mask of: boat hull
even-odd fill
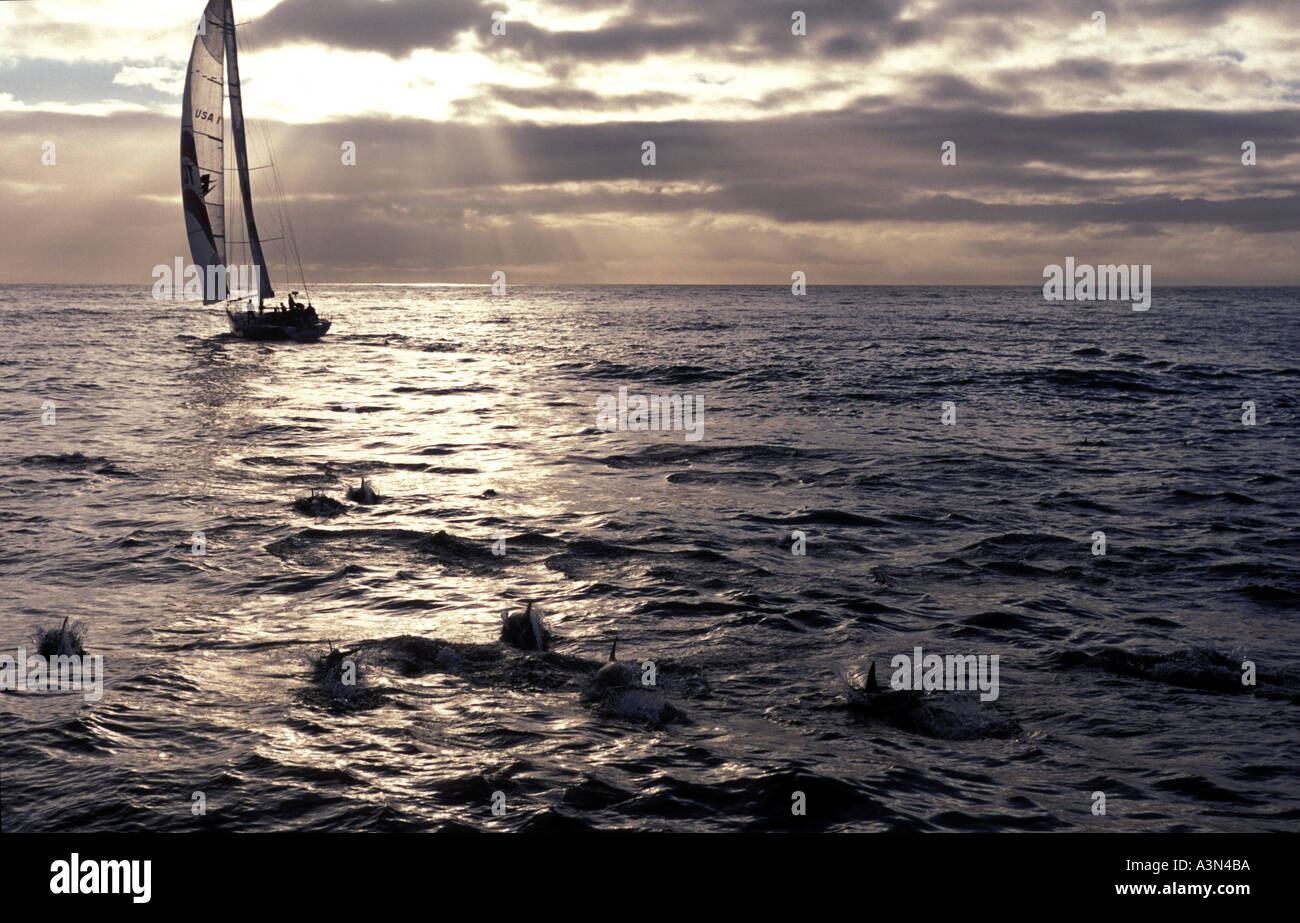
[[[294,319],[278,318],[273,314],[232,311],[227,307],[226,312],[231,332],[246,339],[259,341],[290,340],[298,342],[308,342],[320,339],[330,329],[331,321],[324,319],[318,319],[314,322],[304,319]]]

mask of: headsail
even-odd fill
[[[219,275],[209,267],[224,267],[226,260],[224,208],[223,77],[228,0],[210,0],[200,22],[191,53],[184,91],[181,136],[181,171],[183,203],[191,256],[204,277],[204,303],[211,303],[224,295],[213,286]]]
[[[247,229],[250,252],[255,265],[260,268],[259,291],[259,302],[274,295],[255,222],[252,206],[239,74],[234,19],[230,0],[224,0],[225,16],[228,22],[228,35],[226,46],[232,133],[235,148],[241,196]]]

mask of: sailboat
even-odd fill
[[[223,301],[232,333],[252,340],[317,340],[329,330],[332,322],[318,316],[309,299],[304,303],[295,301],[298,291],[289,292],[288,304],[267,304],[274,293],[254,215],[238,65],[236,29],[231,0],[209,0],[196,29],[184,90],[181,126],[181,166],[182,196],[190,253],[202,279],[204,305]],[[225,139],[227,126],[233,141],[243,216],[252,271],[237,272],[227,264]],[[243,280],[244,291],[233,293],[229,282]],[[224,119],[225,99],[229,95],[230,120]]]

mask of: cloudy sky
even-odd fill
[[[236,0],[246,114],[253,128],[253,161],[265,161],[264,129],[273,146],[309,280],[485,282],[500,268],[514,281],[785,283],[800,269],[812,283],[1039,283],[1048,263],[1151,263],[1156,284],[1300,284],[1300,3],[1293,0],[458,0]],[[0,281],[152,282],[152,267],[187,254],[179,190],[179,101],[199,0],[0,0]],[[258,210],[267,237],[278,227],[270,206]],[[641,164],[644,141],[656,143],[656,165]],[[806,13],[806,35],[791,34],[795,10]],[[956,166],[941,164],[943,142],[955,144]],[[1255,144],[1257,165],[1241,163],[1246,140]],[[356,165],[343,165],[342,146],[356,144]],[[493,34],[493,12],[504,11],[505,35]],[[46,141],[54,143],[55,165],[41,164]]]

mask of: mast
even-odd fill
[[[274,294],[255,221],[251,196],[248,161],[237,55],[236,33],[231,0],[212,0],[210,6],[219,2],[224,2],[226,64],[229,77],[229,92],[232,135],[235,146],[239,183],[251,256],[259,269],[258,292],[258,305]]]
[[[217,276],[226,263],[224,195],[224,145],[223,102],[226,19],[230,3],[225,0],[210,0],[197,27],[188,67],[183,97],[180,148],[182,199],[191,256],[202,277],[204,303],[211,303],[225,296]]]

